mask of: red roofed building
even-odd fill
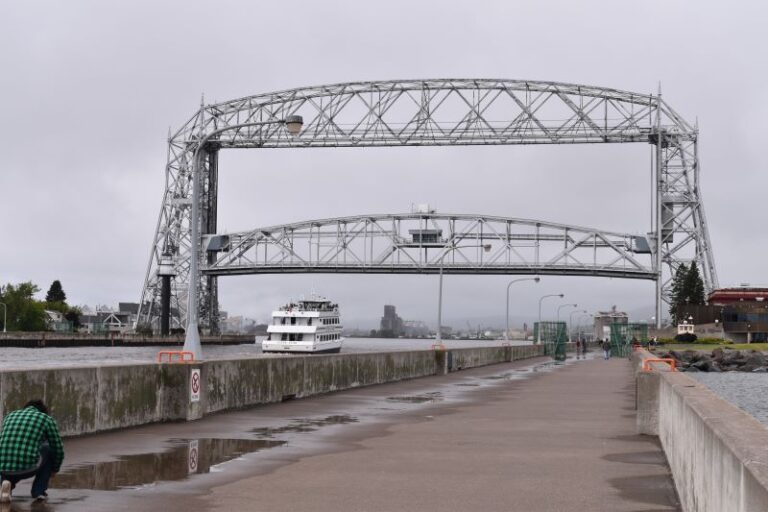
[[[714,290],[710,293],[708,301],[710,305],[724,305],[731,304],[735,302],[743,302],[747,301],[756,302],[761,302],[768,299],[768,288],[737,287],[739,288],[723,288]]]

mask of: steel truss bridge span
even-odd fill
[[[215,256],[203,250],[202,239],[217,232],[218,176],[218,151],[229,148],[305,148],[610,143],[644,143],[653,146],[654,192],[651,207],[655,215],[649,241],[657,274],[657,321],[661,320],[661,301],[669,299],[672,275],[680,264],[697,261],[707,290],[717,286],[717,276],[699,187],[698,128],[682,118],[661,96],[570,83],[498,79],[429,79],[345,83],[294,89],[245,97],[203,106],[169,138],[166,183],[143,286],[138,323],[156,326],[162,285],[158,269],[172,261],[175,323],[184,326],[191,279],[195,279],[202,326],[216,332],[218,319],[217,274],[190,277],[190,257],[194,246],[201,256],[197,265],[208,270]],[[279,121],[295,115],[303,116],[304,126],[299,136],[291,136]],[[192,219],[193,183],[198,181],[200,193],[196,202],[197,218]],[[200,236],[192,240],[193,222]]]
[[[656,280],[657,274],[652,264],[646,237],[532,220],[474,215],[440,214],[399,214],[395,215],[369,215],[317,220],[207,237],[203,242],[211,262],[201,269],[204,275],[213,276],[277,273],[376,273],[425,274],[442,272],[454,274],[524,274],[597,276]]]

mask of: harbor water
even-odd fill
[[[57,348],[26,348],[6,347],[0,348],[0,370],[36,369],[51,367],[61,367],[117,365],[154,362],[159,350],[168,350],[172,347],[79,347]],[[341,353],[429,350],[436,341],[433,339],[345,338]],[[260,338],[258,343],[222,346],[203,346],[204,358],[208,360],[232,359],[262,357],[296,357],[288,354],[262,354]],[[507,343],[514,345],[530,345],[530,341],[515,340],[507,342],[500,340],[443,340],[446,348],[494,347]]]

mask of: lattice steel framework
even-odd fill
[[[218,151],[223,148],[298,148],[368,146],[433,146],[601,143],[649,143],[655,145],[656,181],[655,232],[649,237],[654,254],[652,267],[657,274],[657,313],[661,313],[661,299],[667,299],[672,275],[680,264],[697,260],[707,289],[717,287],[717,276],[700,194],[697,146],[698,130],[676,113],[660,96],[565,83],[492,79],[436,79],[349,83],[296,89],[252,96],[202,107],[169,140],[166,185],[140,301],[139,323],[153,325],[158,313],[160,282],[155,272],[164,254],[172,256],[176,273],[173,292],[176,323],[184,325],[191,245],[192,156],[205,135],[231,126],[285,119],[291,115],[301,115],[306,122],[300,137],[290,137],[282,125],[247,126],[225,131],[204,146],[199,225],[202,240],[217,232]],[[207,267],[216,263],[216,253],[201,251],[200,309],[202,322],[215,332],[217,328],[217,273]]]
[[[438,273],[441,265],[445,273],[565,275],[582,275],[656,280],[656,274],[645,237],[532,220],[459,214],[411,214],[370,215],[310,221],[205,238],[204,245],[213,257],[202,273],[211,276],[274,273]],[[482,246],[491,246],[487,252]]]

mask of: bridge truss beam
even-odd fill
[[[203,105],[169,140],[166,185],[140,301],[139,324],[156,324],[161,288],[157,271],[164,254],[173,258],[176,276],[172,284],[176,325],[185,325],[191,249],[193,242],[200,247],[204,236],[216,233],[217,190],[218,186],[217,151],[226,148],[286,148],[610,143],[651,143],[657,148],[656,214],[651,250],[661,247],[654,267],[659,277],[658,304],[669,297],[672,276],[681,263],[698,262],[707,290],[718,286],[714,260],[700,194],[697,142],[698,130],[675,112],[660,96],[568,83],[491,79],[433,79],[346,83],[261,94],[210,105]],[[200,215],[196,220],[202,239],[191,241],[192,156],[208,134],[231,126],[280,120],[299,114],[306,120],[301,136],[292,138],[280,124],[245,127],[223,131],[203,148]],[[199,280],[199,301],[203,323],[214,332],[217,328],[216,274],[211,271]],[[201,250],[200,268],[211,266],[210,255]]]
[[[274,273],[380,273],[421,274],[438,273],[442,266],[444,273],[463,274],[522,274],[598,276],[656,280],[657,274],[652,265],[648,243],[644,237],[530,220],[473,215],[433,214],[371,215],[319,220],[210,237],[203,241],[212,262],[203,269],[203,275],[214,276]],[[491,246],[487,253],[482,246]]]

